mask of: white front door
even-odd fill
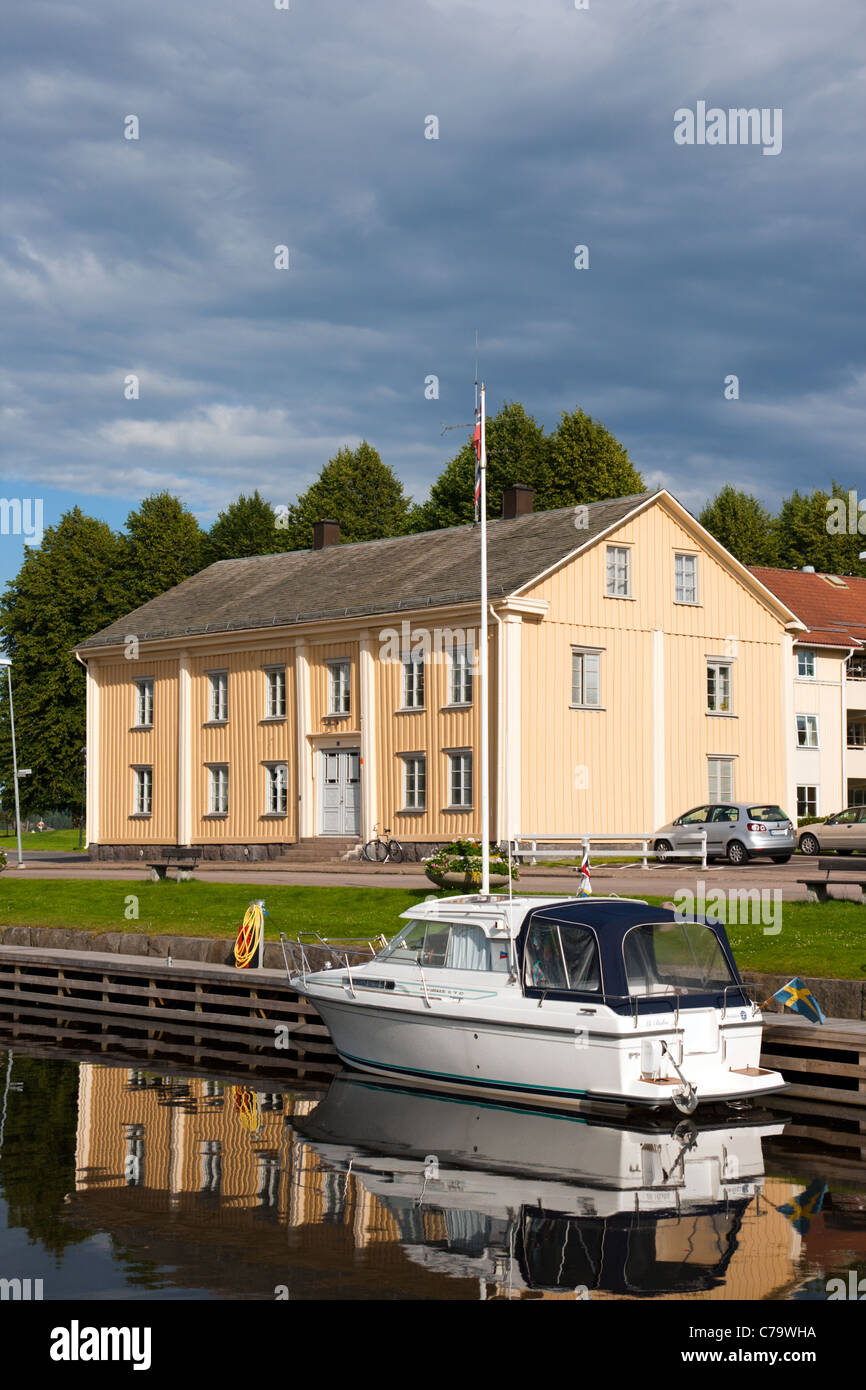
[[[360,834],[360,751],[356,749],[327,749],[320,752],[320,831],[321,835],[350,836]]]

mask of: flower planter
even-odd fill
[[[433,883],[442,888],[453,887],[460,888],[467,892],[478,891],[481,885],[481,878],[480,874],[449,871],[439,873],[428,868],[426,872],[427,876]],[[489,879],[491,889],[505,886],[508,882],[508,874],[498,874],[491,871]]]

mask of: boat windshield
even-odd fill
[[[473,970],[485,972],[507,971],[509,967],[508,941],[490,941],[481,927],[470,923],[455,923],[439,921],[410,921],[406,926],[377,957],[378,961],[391,960],[396,963],[419,964],[424,968],[435,967]]]
[[[624,938],[623,949],[629,993],[633,996],[657,995],[671,992],[696,993],[720,990],[736,982],[715,933],[707,925],[690,922],[666,922],[659,924],[646,924],[631,929]]]

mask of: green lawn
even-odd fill
[[[27,850],[57,850],[70,851],[79,849],[79,829],[68,829],[39,832],[25,832],[22,828],[22,849]],[[17,852],[17,839],[14,831],[12,835],[0,835],[0,846],[7,854]]]
[[[428,897],[447,895],[391,888],[357,887],[298,887],[200,882],[150,881],[9,879],[0,876],[0,925],[46,926],[233,937],[252,898],[261,891],[269,915],[266,921],[266,938],[275,939],[281,930],[294,937],[300,930],[316,930],[325,936],[368,938],[383,933],[390,935],[399,927],[398,914]],[[779,934],[766,936],[764,925],[735,925],[727,928],[739,966],[743,969],[845,978],[866,978],[866,908],[853,903],[835,902],[826,904],[782,903]],[[132,899],[137,899],[138,918],[126,918]]]

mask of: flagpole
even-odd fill
[[[480,465],[481,477],[480,506],[481,570],[480,676],[481,680],[481,725],[480,740],[482,872],[481,893],[489,896],[490,888],[489,820],[489,723],[488,700],[488,613],[486,481],[486,388],[482,381],[480,393]]]

